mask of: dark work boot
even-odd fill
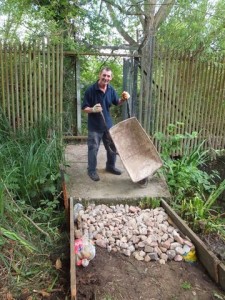
[[[106,171],[115,175],[121,175],[122,173],[120,170],[115,167],[106,167]]]
[[[89,177],[94,181],[99,181],[100,179],[98,174],[96,173],[98,172],[88,172]]]

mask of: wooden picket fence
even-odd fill
[[[154,53],[152,78],[150,87],[149,100],[139,98],[139,105],[138,118],[148,134],[152,136],[159,131],[169,138],[167,130],[169,124],[183,123],[177,130],[178,134],[197,132],[199,136],[189,142],[188,147],[191,149],[206,139],[205,148],[220,149],[225,149],[225,57],[219,57],[213,60],[203,60],[190,54],[167,50],[156,47]],[[61,130],[63,131],[62,123],[65,115],[63,104],[65,100],[63,83],[65,76],[69,76],[64,69],[65,53],[61,45],[44,40],[31,44],[10,44],[0,43],[0,107],[14,130],[18,128],[25,129],[29,128],[43,117],[47,117],[60,123]],[[77,91],[78,98],[72,95],[73,102],[77,101],[77,112],[80,105],[80,91]],[[143,74],[139,73],[139,83],[142,79]],[[159,143],[155,140],[155,144],[159,150]],[[184,141],[183,150],[187,146]],[[80,112],[78,118],[75,114],[75,118],[80,119]],[[69,54],[75,58],[76,54]],[[75,79],[73,74],[71,82]],[[71,118],[66,117],[67,121]]]
[[[218,56],[215,60],[203,60],[198,57],[191,56],[191,53],[187,54],[174,51],[172,52],[168,50],[162,51],[162,49],[156,48],[154,60],[154,64],[153,79],[151,91],[151,101],[147,113],[149,117],[149,127],[145,129],[152,135],[156,132],[161,132],[169,137],[167,129],[169,124],[177,124],[178,121],[184,125],[178,125],[177,134],[182,134],[196,132],[198,136],[190,141],[184,141],[182,147],[183,151],[187,147],[191,149],[196,146],[205,141],[203,148],[208,149],[225,149],[225,57]]]
[[[60,117],[62,114],[63,85],[63,47],[58,44],[56,45],[45,40],[30,44],[8,44],[0,43],[0,107],[14,130],[18,128],[23,129],[27,129],[44,117],[52,120],[59,121],[61,127]]]

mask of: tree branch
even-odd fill
[[[115,22],[117,21],[115,17],[115,13],[113,9],[111,4],[109,4],[109,1],[105,1],[105,3],[110,14],[111,18],[113,22],[113,24],[117,30],[121,35],[130,45],[134,45],[137,44],[135,40],[126,32],[120,24],[119,22]]]
[[[155,29],[157,30],[163,20],[165,20],[169,13],[170,13],[171,9],[175,2],[175,0],[164,0],[155,16],[154,25]]]

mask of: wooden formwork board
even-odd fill
[[[76,300],[76,292],[77,294],[76,287],[76,268],[75,260],[74,241],[74,229],[75,231],[74,224],[74,215],[73,213],[74,201],[72,197],[70,197],[69,205],[70,209],[70,280],[71,296],[71,300]]]
[[[219,277],[218,275],[219,279],[219,284],[224,291],[225,291],[225,265],[222,263],[220,263],[218,267],[218,273]]]
[[[183,234],[190,238],[190,239],[195,246],[197,254],[198,259],[202,264],[205,268],[210,276],[216,283],[220,283],[221,279],[219,277],[219,273],[218,269],[221,262],[212,251],[210,251],[200,238],[191,230],[188,226],[172,209],[167,203],[166,201],[162,200],[161,199],[161,204],[162,206],[165,210],[174,223],[179,229]]]

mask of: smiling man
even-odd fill
[[[107,130],[113,126],[112,119],[110,113],[110,107],[113,105],[120,105],[129,98],[129,94],[127,92],[123,92],[120,99],[118,96],[114,88],[109,84],[113,77],[112,70],[107,67],[103,67],[100,72],[98,81],[96,82],[87,89],[85,93],[82,108],[84,112],[88,113],[88,174],[91,179],[95,181],[99,181],[100,179],[98,174],[96,170],[97,164],[97,156],[99,147],[102,140],[106,150],[107,156],[106,167],[106,171],[116,175],[121,175],[121,171],[115,167],[116,159],[116,154],[109,150],[107,146]]]

